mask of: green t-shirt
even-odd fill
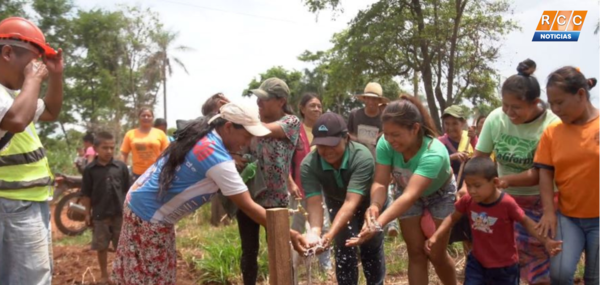
[[[397,189],[401,192],[405,189],[412,175],[415,174],[431,179],[432,183],[427,188],[421,196],[427,196],[434,193],[440,189],[445,185],[452,174],[448,152],[443,144],[437,139],[433,139],[429,137],[424,137],[421,147],[415,156],[406,162],[402,154],[394,150],[384,137],[383,135],[377,145],[376,151],[377,161],[378,164],[393,166],[393,175]]]
[[[516,125],[512,123],[507,115],[503,112],[501,108],[496,108],[486,119],[475,150],[486,153],[495,153],[497,164],[498,162],[498,172],[500,177],[507,175],[520,173],[528,170],[533,167],[533,160],[541,135],[548,125],[560,119],[549,110],[530,123]],[[511,195],[523,196],[526,195],[539,195],[539,189],[537,185],[533,187],[512,187],[504,190]]]
[[[374,173],[374,161],[371,153],[367,147],[359,143],[353,142],[349,142],[343,157],[342,163],[339,169],[335,169],[328,163],[321,158],[316,150],[311,151],[303,160],[301,166],[301,182],[307,198],[320,195],[324,193],[325,197],[331,199],[343,202],[348,192],[362,195],[369,198],[370,190]]]

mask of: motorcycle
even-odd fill
[[[55,189],[53,197],[53,201],[57,201],[54,212],[54,218],[57,229],[64,234],[70,236],[75,236],[83,234],[87,228],[85,221],[85,214],[82,213],[81,206],[79,203],[82,196],[81,192],[82,180],[82,176],[71,176],[58,173],[59,174],[55,174],[55,181],[54,183]]]

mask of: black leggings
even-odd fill
[[[259,239],[260,224],[257,223],[242,211],[238,209],[237,217],[239,232],[241,240],[242,251],[241,262],[241,270],[242,272],[244,285],[255,285],[256,283],[258,272],[258,262],[257,260],[260,246]]]

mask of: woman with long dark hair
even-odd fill
[[[412,96],[402,95],[399,100],[389,103],[382,115],[383,137],[377,142],[375,175],[371,189],[371,204],[365,215],[365,226],[357,238],[349,239],[346,244],[350,246],[361,244],[373,237],[387,224],[399,217],[402,236],[406,242],[409,259],[408,274],[409,284],[428,284],[428,262],[432,263],[436,272],[443,284],[456,284],[455,264],[447,251],[449,235],[445,234],[427,255],[424,248],[426,238],[421,228],[421,219],[426,208],[431,213],[437,228],[447,216],[453,213],[456,199],[456,183],[451,169],[449,156],[445,147],[437,138],[437,134],[432,119],[419,100]],[[391,174],[395,182],[396,190],[401,194],[388,208],[379,215],[386,203],[387,187],[390,181]]]
[[[558,117],[545,107],[544,103],[540,100],[541,89],[537,79],[532,75],[536,68],[536,63],[532,60],[528,59],[518,64],[517,73],[509,77],[502,85],[502,106],[491,112],[486,119],[477,144],[474,156],[489,156],[493,153],[497,162],[499,176],[502,181],[504,176],[525,173],[534,167],[533,159],[541,136],[545,129],[551,124],[559,121]],[[521,275],[521,279],[530,284],[550,284],[550,255],[538,239],[530,235],[520,223],[515,223],[515,229]],[[504,191],[511,195],[529,218],[537,222],[542,218],[543,210],[539,186],[530,187],[508,187]]]
[[[147,170],[158,158],[161,154],[169,145],[169,141],[165,132],[153,127],[154,114],[150,108],[144,107],[138,111],[139,125],[137,128],[128,131],[125,135],[121,147],[122,160],[127,163],[130,152],[132,155],[132,164],[133,180],[135,180]]]
[[[238,173],[230,153],[248,145],[254,136],[264,136],[272,133],[259,121],[257,111],[231,102],[223,106],[220,113],[210,118],[203,118],[195,120],[185,127],[174,142],[161,156],[134,184],[127,195],[124,210],[122,231],[113,268],[113,281],[117,284],[175,284],[176,266],[175,232],[174,225],[184,216],[191,213],[204,204],[219,190],[227,196],[256,223],[266,225],[266,210],[254,202]],[[292,240],[295,248],[302,252],[303,239],[297,232],[291,231]]]

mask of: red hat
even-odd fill
[[[56,51],[46,43],[45,37],[40,29],[32,22],[26,19],[18,17],[11,17],[3,20],[0,24],[0,43],[5,42],[24,42],[33,45],[42,51],[47,57],[51,57],[57,55]]]

